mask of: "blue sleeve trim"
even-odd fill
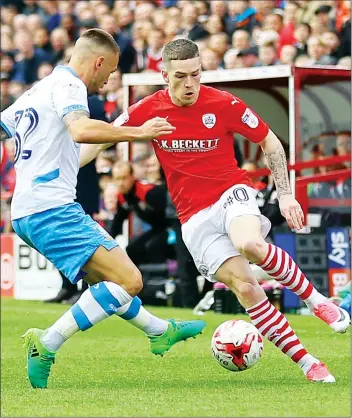
[[[89,111],[84,105],[76,104],[75,105],[71,105],[64,108],[63,111],[62,118],[68,114],[69,113],[73,111],[78,111],[82,110],[86,112],[87,112],[88,116],[90,115]]]
[[[6,133],[9,139],[10,138],[11,138],[15,135],[12,135],[10,131],[5,124],[1,121],[1,126],[4,130]]]
[[[60,173],[60,169],[58,168],[48,173],[33,179],[32,183],[36,185],[37,184],[39,184],[46,183],[55,179],[59,177]]]

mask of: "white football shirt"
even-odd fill
[[[11,218],[16,219],[73,202],[76,196],[76,187],[79,162],[80,144],[73,141],[62,119],[69,112],[80,110],[86,111],[89,115],[86,86],[78,77],[71,68],[64,66],[57,66],[51,74],[40,81],[27,91],[12,105],[1,113],[1,125],[10,137],[15,137],[15,155],[16,185],[11,206]]]

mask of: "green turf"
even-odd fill
[[[266,341],[263,358],[253,369],[240,373],[232,373],[220,367],[210,355],[210,338],[216,326],[231,316],[206,313],[207,330],[199,338],[176,345],[163,359],[150,354],[146,336],[119,318],[110,318],[87,332],[78,334],[60,349],[49,382],[50,388],[46,390],[33,390],[26,379],[24,353],[20,336],[28,327],[47,327],[67,308],[61,305],[50,305],[39,302],[2,300],[2,314],[1,327],[2,335],[1,416],[77,416],[105,417],[110,416],[184,416],[250,416],[254,417],[265,416],[350,416],[350,332],[346,335],[336,335],[316,318],[304,316],[290,316],[291,323],[308,349],[327,364],[338,381],[334,385],[313,384],[307,381],[299,368]],[[157,308],[150,309],[160,317],[193,318],[192,313],[188,310]]]

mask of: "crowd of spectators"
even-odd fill
[[[107,31],[115,38],[121,49],[121,56],[118,71],[112,74],[107,84],[99,93],[98,99],[102,101],[107,119],[112,120],[122,112],[123,104],[122,73],[134,72],[159,71],[161,66],[161,51],[164,43],[178,37],[188,37],[197,43],[200,49],[203,70],[217,70],[283,64],[294,64],[298,66],[331,65],[343,68],[351,68],[350,46],[351,38],[350,1],[342,0],[240,0],[230,1],[214,0],[210,1],[162,0],[147,1],[101,0],[80,1],[74,0],[1,0],[1,111],[12,104],[26,89],[49,74],[57,64],[68,64],[76,40],[82,32],[93,27],[99,27]],[[121,156],[122,148],[117,146],[98,157],[96,165],[100,177],[101,197],[101,211],[94,216],[103,224],[111,217],[116,205],[116,182],[114,178],[114,166]],[[133,145],[133,162],[134,176],[139,180],[157,183],[161,181],[160,168],[149,144],[137,144]],[[9,140],[2,150],[3,159],[1,170],[2,177],[1,188],[3,197],[10,198],[15,182],[13,167],[14,144]],[[136,100],[154,91],[151,86],[138,86],[133,93]],[[135,230],[144,229],[143,224],[136,223]],[[2,219],[9,217],[4,206]]]

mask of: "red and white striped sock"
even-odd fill
[[[263,262],[258,264],[266,273],[275,279],[280,283],[292,291],[302,299],[307,305],[312,310],[319,304],[326,300],[325,296],[318,292],[308,280],[294,261],[287,252],[276,246],[268,243],[268,252]]]
[[[264,300],[251,307],[246,310],[251,319],[252,322],[263,336],[279,348],[282,352],[288,356],[306,373],[312,365],[314,363],[319,363],[319,360],[318,360],[308,353],[290,326],[285,316],[272,305],[266,297]]]

